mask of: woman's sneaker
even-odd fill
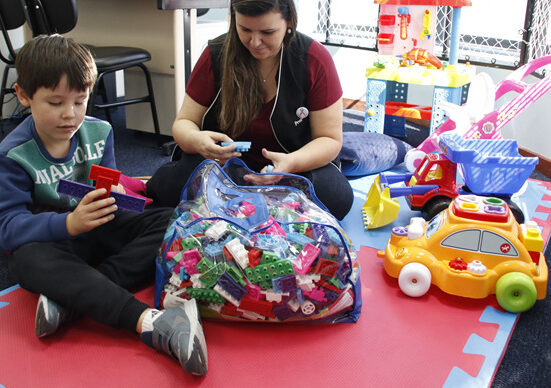
[[[55,333],[60,326],[72,319],[72,314],[69,313],[68,310],[58,304],[45,296],[41,294],[38,300],[35,318],[35,332],[37,337],[41,338]]]
[[[177,307],[165,309],[153,322],[153,331],[142,332],[141,337],[142,341],[149,346],[157,350],[161,350],[178,360],[182,368],[188,372],[195,375],[203,375],[207,373],[208,368],[207,349],[198,309],[194,298]]]

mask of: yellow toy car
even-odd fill
[[[543,253],[544,243],[539,229],[533,221],[519,226],[505,201],[497,198],[462,194],[452,202],[449,207],[427,222],[419,217],[412,218],[408,227],[394,227],[385,251],[379,251],[377,256],[384,257],[384,267],[387,274],[398,279],[399,287],[407,296],[418,297],[424,295],[433,283],[446,293],[472,298],[484,298],[491,294],[496,294],[498,303],[507,311],[516,313],[530,309],[537,299],[545,299],[548,275],[548,268]]]

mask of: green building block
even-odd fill
[[[307,229],[309,226],[309,224],[307,223],[299,223],[294,225],[293,224],[294,229],[298,231],[299,233],[304,234],[305,234]]]
[[[273,263],[278,261],[279,259],[279,255],[274,252],[267,251],[263,251],[262,256],[262,258],[260,262],[261,266],[263,264]]]
[[[179,262],[184,256],[184,251],[181,251],[179,252],[174,256],[172,260],[176,261],[174,262]]]
[[[203,285],[208,288],[212,288],[216,283],[222,274],[226,272],[228,266],[225,262],[221,262],[208,270],[198,277]]]
[[[225,299],[213,289],[199,288],[187,288],[186,292],[189,296],[198,300],[207,302],[212,303],[224,303]]]
[[[197,263],[196,268],[199,272],[204,273],[211,269],[215,266],[210,260],[206,258],[203,258]]]
[[[182,242],[182,250],[184,251],[191,250],[195,248],[197,248],[202,251],[201,240],[201,239],[193,237],[188,237],[190,238],[182,239],[181,244]]]
[[[266,280],[268,281],[262,281],[258,283],[258,287],[259,285],[262,290],[267,290],[273,288],[273,285],[271,280]]]
[[[271,281],[272,278],[285,275],[294,274],[294,270],[291,262],[287,260],[280,260],[274,263],[263,264],[259,265],[254,268],[246,268],[245,271],[247,278],[252,282],[256,284],[265,281]]]
[[[244,275],[243,274],[240,270],[233,266],[228,266],[227,271],[226,271],[231,277],[234,280],[240,284],[245,288],[247,283],[243,280]]]
[[[329,278],[330,277],[325,277],[326,281],[331,284],[341,289],[345,288],[344,287],[344,284],[337,278],[333,277]]]

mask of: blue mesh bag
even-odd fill
[[[306,178],[292,174],[278,174],[278,184],[269,186],[254,186],[242,179],[245,174],[255,174],[239,159],[231,159],[222,167],[212,161],[204,161],[193,172],[181,194],[181,201],[172,216],[156,261],[155,306],[161,308],[176,306],[186,299],[195,298],[200,308],[202,317],[235,320],[281,322],[311,321],[338,322],[356,322],[361,312],[360,267],[350,241],[338,222],[315,196],[311,183]]]

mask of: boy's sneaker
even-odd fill
[[[72,319],[72,315],[68,312],[69,311],[52,300],[41,294],[38,300],[35,318],[35,332],[37,337],[41,338],[53,334],[63,324]]]
[[[143,342],[154,349],[161,350],[178,360],[182,368],[188,372],[195,375],[203,375],[207,373],[208,365],[207,352],[205,339],[197,305],[195,299],[192,299],[179,306],[166,309],[153,321],[153,331],[142,332],[141,337]]]

